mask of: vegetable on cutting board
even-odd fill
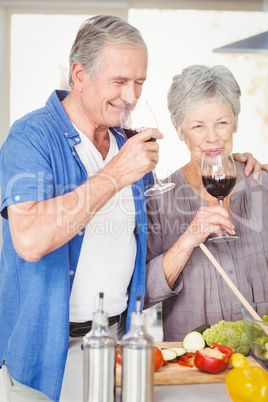
[[[225,381],[227,389],[228,389],[229,395],[233,402],[268,402],[268,373],[261,367],[253,366],[243,368],[234,368],[230,370],[226,377]]]
[[[165,361],[170,362],[168,361],[172,361],[183,355],[188,351],[182,347],[175,347],[173,348],[166,348],[162,349],[162,353]]]
[[[196,331],[192,331],[186,335],[183,340],[182,345],[183,348],[186,349],[187,352],[191,352],[195,353],[196,351],[201,349],[205,347],[205,341],[201,333]]]
[[[239,353],[236,353],[231,356],[231,362],[234,368],[240,367],[245,368],[250,366],[250,364],[247,358],[243,355]]]
[[[244,326],[243,321],[239,320],[234,322],[222,320],[207,329],[203,332],[203,337],[208,346],[211,346],[212,342],[216,343],[221,345],[228,346],[233,350],[233,353],[240,353],[247,357],[250,351],[250,347],[248,341],[247,336],[244,330]]]
[[[200,370],[208,372],[212,374],[217,374],[227,369],[229,365],[230,360],[233,353],[232,349],[226,346],[219,345],[215,343],[211,343],[211,347],[206,347],[202,349],[195,352],[194,365]]]
[[[193,330],[193,331],[197,332],[201,332],[199,333],[203,334],[205,330],[211,327],[211,325],[209,324],[204,324],[200,326]]]
[[[161,349],[155,346],[154,349],[154,371],[155,371],[162,367],[164,363],[164,358]]]
[[[175,351],[177,356],[175,357],[179,357],[183,355],[187,352],[185,348],[181,347],[173,347],[175,348],[170,348],[170,350]]]
[[[173,360],[176,359],[177,355],[177,353],[173,350],[169,348],[164,348],[166,349],[162,349],[162,352],[164,360],[168,362]]]
[[[189,357],[192,357],[193,353],[191,352],[187,352],[183,347],[179,347],[175,348],[168,348],[162,349],[162,353],[165,361],[168,363],[177,363],[184,366],[190,367],[194,367],[194,365],[189,361]]]

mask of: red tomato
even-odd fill
[[[154,360],[154,371],[155,371],[162,367],[162,366],[164,362],[164,360],[162,352],[160,349],[161,348],[155,347]]]
[[[122,363],[121,347],[120,345],[117,345],[116,350],[116,362],[120,364]]]

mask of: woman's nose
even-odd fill
[[[206,140],[209,142],[216,142],[218,138],[217,132],[216,132],[215,128],[211,127],[207,127],[206,132]]]

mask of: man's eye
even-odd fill
[[[225,121],[221,121],[217,124],[222,125],[226,125],[228,123]]]
[[[194,126],[191,128],[197,130],[202,128],[202,125],[195,125],[197,126]]]
[[[115,81],[115,83],[119,85],[122,85],[126,82],[124,81]]]

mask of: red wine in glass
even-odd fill
[[[236,178],[237,177],[225,175],[227,176],[207,175],[203,175],[202,178],[203,184],[207,192],[214,197],[218,199],[220,198],[224,198],[230,194],[234,187],[236,182]]]
[[[137,131],[139,130],[136,130],[127,128],[123,128],[123,131],[125,135],[127,138],[128,139],[132,137],[141,131],[143,130]],[[151,138],[145,141],[148,142],[156,141],[156,139],[155,138]],[[144,127],[143,129],[145,129]]]
[[[123,129],[125,135],[127,138],[128,139],[129,139],[138,133],[139,131],[137,130],[126,128]]]
[[[232,154],[228,150],[224,149],[222,150],[216,150],[204,152],[202,162],[201,170],[202,180],[204,187],[209,194],[214,197],[217,198],[219,205],[224,206],[224,198],[228,196],[232,191],[236,182],[236,166]],[[238,236],[229,234],[222,228],[222,233],[218,236],[212,236],[207,239],[210,241],[217,242],[230,241],[238,239]]]

